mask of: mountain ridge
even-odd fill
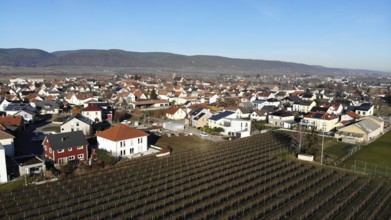
[[[207,55],[182,55],[173,53],[159,52],[135,52],[116,49],[103,50],[95,49],[66,50],[62,51],[55,51],[51,53],[38,49],[11,48],[9,49],[0,49],[0,66],[27,67],[81,66],[124,67],[157,68],[169,68],[177,70],[202,70],[215,72],[270,73],[346,73],[350,72],[355,73],[370,71],[374,73],[382,73],[381,71],[367,70],[359,70],[339,68],[329,68],[323,66],[281,61],[235,58],[230,58],[221,56]]]

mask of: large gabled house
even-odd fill
[[[35,107],[40,114],[40,115],[51,114],[57,114],[60,112],[60,108],[58,103],[55,101],[38,101],[34,103]]]
[[[166,110],[165,114],[168,119],[177,120],[184,119],[186,117],[186,113],[182,108],[174,106],[174,107],[169,108],[171,109]]]
[[[147,141],[148,134],[144,132],[128,126],[124,124],[121,124],[114,127],[108,129],[101,132],[97,133],[98,148],[104,149],[111,153],[114,156],[129,156],[133,154],[142,153],[147,151],[148,145],[148,139]]]
[[[293,103],[292,111],[299,112],[307,113],[310,112],[311,109],[316,106],[316,102],[315,101],[301,100],[301,101]]]
[[[70,163],[88,160],[88,142],[85,136],[82,131],[74,131],[72,132],[67,132],[55,134],[48,134],[45,138],[42,144],[44,149],[44,156],[49,160],[54,162],[54,164],[63,165]]]
[[[373,105],[369,103],[362,103],[361,105],[357,106],[349,106],[348,109],[350,111],[356,111],[354,112],[361,116],[368,116],[373,115],[374,111],[374,105]]]
[[[308,128],[312,128],[316,130],[328,132],[336,128],[337,124],[339,121],[339,116],[337,115],[333,115],[323,112],[316,112],[314,113],[310,113],[304,116],[300,123]]]
[[[101,122],[102,120],[102,108],[96,105],[89,105],[89,106],[83,109],[82,110],[82,115],[85,117],[89,118],[91,121],[96,122]]]
[[[208,120],[211,116],[212,115],[208,109],[200,107],[198,107],[191,111],[188,115],[189,117],[185,120],[186,124],[197,128],[201,128],[207,125],[208,125]]]
[[[281,110],[280,110],[270,114],[268,118],[268,123],[277,126],[287,128],[291,128],[294,123],[294,114]]]
[[[335,138],[342,141],[352,143],[363,143],[368,142],[374,139],[378,136],[383,133],[384,127],[384,121],[379,118],[372,116],[368,117],[366,117],[354,123],[341,128],[335,133]]]
[[[67,132],[78,131],[82,131],[85,136],[89,136],[92,135],[92,127],[93,121],[90,119],[79,114],[77,114],[68,118],[60,127],[60,132],[62,133]]]
[[[236,113],[237,112],[224,111],[210,117],[208,121],[208,124],[210,128],[221,128],[225,130],[221,133],[228,136],[232,136],[240,138],[250,136],[251,126],[251,122],[250,120],[238,119]]]

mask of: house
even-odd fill
[[[29,104],[27,103],[10,103],[5,109],[6,115],[14,115],[18,112],[22,110],[26,110],[32,112],[34,112],[35,109]]]
[[[15,156],[14,145],[14,136],[6,132],[0,130],[0,144],[2,145],[5,150],[5,154],[10,157],[14,157]]]
[[[79,114],[75,114],[77,115],[70,116],[60,127],[60,132],[63,133],[65,132],[80,131],[78,130],[82,131],[85,136],[89,136],[92,135],[92,127],[93,121],[90,119],[86,117]]]
[[[208,125],[208,120],[211,116],[212,115],[209,110],[201,107],[197,107],[199,108],[196,108],[189,113],[189,117],[186,121],[185,119],[186,124],[197,128],[201,128],[207,125]]]
[[[303,92],[301,99],[304,100],[308,101],[312,101],[316,99],[316,95],[312,93],[306,92],[304,94]]]
[[[24,155],[26,156],[22,156],[13,158],[12,159],[18,166],[18,171],[20,176],[34,174],[39,174],[45,171],[46,169],[45,161],[34,155]]]
[[[250,115],[250,119],[253,121],[263,121],[267,120],[267,118],[268,112],[265,110],[257,110],[253,111]]]
[[[166,100],[145,100],[141,101],[138,101],[130,103],[128,104],[134,108],[132,109],[141,108],[165,108],[169,107],[169,102]]]
[[[300,123],[302,125],[307,126],[308,129],[312,128],[316,130],[323,131],[328,132],[334,129],[339,121],[339,116],[335,115],[333,115],[323,112],[316,112],[314,113],[310,113],[304,116]]]
[[[54,162],[54,164],[59,165],[65,165],[68,163],[70,163],[88,160],[88,143],[86,138],[82,131],[75,131],[71,132],[67,132],[55,134],[48,134],[45,138],[43,142],[44,154],[47,159]]]
[[[58,103],[54,101],[39,101],[34,103],[36,108],[40,115],[51,114],[57,114],[60,112],[60,108]]]
[[[208,121],[208,124],[210,128],[221,128],[225,130],[221,133],[228,136],[232,136],[240,138],[250,136],[251,126],[251,121],[249,120],[238,119],[235,112],[225,111],[224,111],[210,117]]]
[[[147,146],[148,142],[147,138],[148,134],[144,132],[128,126],[124,124],[121,124],[114,127],[108,129],[101,132],[97,133],[98,148],[104,149],[111,153],[114,156],[128,156],[133,154],[142,153],[147,151]]]
[[[186,112],[182,109],[178,107],[171,107],[170,109],[166,110],[165,114],[168,119],[177,120],[184,119],[186,116]]]
[[[1,116],[0,119],[0,124],[4,126],[7,130],[10,130],[13,134],[17,134],[24,130],[24,118],[21,116],[12,116],[6,115],[8,116]]]
[[[384,122],[380,119],[376,117],[370,118],[371,117],[367,117],[357,122],[341,128],[335,133],[335,138],[341,141],[342,141],[355,144],[360,143],[365,143],[370,141],[374,139],[378,136],[383,133],[384,127]]]
[[[274,106],[279,107],[280,105],[280,101],[276,99],[272,98],[271,99],[263,100],[256,100],[252,101],[253,105],[254,105],[255,109],[259,110],[263,108],[265,106]]]
[[[102,108],[96,105],[89,105],[89,106],[83,109],[82,110],[82,114],[83,116],[88,118],[94,122],[101,122],[102,120]]]
[[[315,101],[313,101],[301,100],[301,101],[293,103],[292,111],[299,112],[308,113],[316,105]]]
[[[330,114],[341,114],[343,110],[343,105],[338,103],[333,103],[329,105],[321,105],[321,107],[328,107],[327,113]]]
[[[277,126],[287,128],[289,129],[294,122],[294,116],[292,113],[281,110],[270,114],[268,118],[268,123]]]
[[[228,111],[232,111],[236,112],[237,118],[249,118],[250,116],[251,111],[249,109],[240,107],[238,106],[233,106],[231,107],[226,107],[225,110]]]
[[[22,116],[24,119],[24,123],[27,124],[32,124],[35,120],[36,113],[32,111],[26,110],[28,109],[25,109],[21,110],[15,113],[14,116]]]
[[[0,102],[0,112],[4,112],[6,107],[11,103],[11,102],[4,98],[4,100],[3,98]]]
[[[368,116],[373,115],[374,111],[374,105],[373,105],[369,103],[363,103],[359,106],[351,106],[358,115],[363,116]],[[348,108],[348,110],[352,110],[350,109]]]

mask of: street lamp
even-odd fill
[[[326,123],[324,122],[323,121],[322,128],[323,133],[322,138],[322,142],[321,157],[321,165],[323,165],[323,157],[324,143],[324,134],[326,127]]]

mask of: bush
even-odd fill
[[[224,129],[220,127],[211,128],[208,126],[204,126],[201,130],[208,133],[217,133],[224,132]]]
[[[97,156],[98,159],[102,161],[106,164],[113,165],[117,162],[117,159],[115,157],[111,156],[109,152],[103,149],[96,149],[95,152]]]

